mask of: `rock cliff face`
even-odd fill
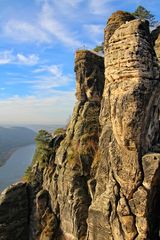
[[[156,155],[144,155],[148,152],[152,151],[152,148],[159,143],[159,91],[160,87],[159,70],[156,57],[152,45],[147,23],[141,22],[138,20],[134,20],[121,25],[114,33],[106,44],[105,55],[105,83],[100,118],[100,123],[102,127],[99,148],[101,152],[101,159],[97,176],[97,181],[95,197],[89,209],[89,216],[88,220],[89,226],[89,239],[149,239],[159,239],[153,236],[148,226],[149,222],[153,222],[150,218],[147,208],[153,208],[152,203],[148,201],[152,187],[152,182],[158,167],[155,166],[152,176],[147,184],[145,178],[149,176],[149,169],[153,167],[154,158],[157,159]],[[105,168],[101,171],[101,164]]]
[[[160,167],[160,73],[158,61],[158,35],[154,33],[150,34],[148,23],[136,19],[130,14],[119,11],[112,15],[105,30],[105,53],[103,58],[90,51],[77,51],[75,56],[76,92],[77,101],[69,124],[65,132],[51,135],[43,132],[43,138],[39,135],[39,142],[31,172],[28,178],[28,184],[21,184],[22,198],[17,202],[16,190],[14,194],[8,194],[8,190],[0,196],[0,212],[2,211],[0,219],[0,240],[11,240],[11,234],[15,234],[12,229],[17,219],[17,214],[21,217],[21,206],[25,205],[25,213],[22,219],[22,225],[15,226],[19,230],[15,239],[46,240],[77,240],[156,240],[160,239],[159,233],[160,219]],[[4,214],[5,204],[12,206],[17,203],[17,212],[10,212],[8,217]],[[29,236],[23,233],[28,230]],[[13,186],[10,191],[17,189]]]
[[[4,192],[0,194],[0,239],[3,240],[9,240],[13,239],[20,240],[22,239],[27,240],[29,239],[29,227],[28,229],[29,211],[28,192],[27,187],[25,183],[18,183],[9,187],[3,191]]]
[[[47,154],[47,158],[36,157],[36,163],[32,171],[32,181],[30,182],[31,188],[30,192],[32,205],[30,217],[30,239],[85,239],[87,232],[87,225],[88,209],[91,203],[95,188],[95,181],[94,176],[97,163],[92,163],[97,152],[100,130],[99,122],[100,106],[104,84],[104,59],[96,54],[89,51],[77,51],[75,59],[76,85],[76,90],[77,102],[74,109],[73,114],[65,134],[52,137],[43,149],[50,147],[51,151]]]
[[[154,43],[156,53],[159,61],[160,63],[160,26],[159,26],[154,30],[153,30],[151,34],[153,41],[153,45]]]

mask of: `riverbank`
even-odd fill
[[[4,154],[3,158],[0,158],[0,167],[2,167],[6,162],[18,148],[21,148],[19,147],[15,147],[17,148],[13,148],[9,150],[9,151]]]
[[[0,167],[2,167],[12,155],[12,154],[20,148],[32,145],[33,144],[34,146],[34,143],[30,143],[30,144],[19,145],[19,146],[9,149],[6,153],[2,153],[2,156],[0,156]]]
[[[31,144],[31,145],[24,146],[19,148],[15,150],[14,151],[8,160],[0,168],[0,192],[7,187],[12,184],[22,179],[22,177],[27,167],[31,164],[35,150],[35,144]]]

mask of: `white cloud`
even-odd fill
[[[61,65],[50,65],[48,66],[42,66],[34,70],[33,69],[32,75],[29,80],[25,78],[19,76],[15,76],[15,78],[11,80],[6,83],[8,85],[23,84],[28,85],[34,94],[44,96],[48,95],[53,94],[56,88],[62,88],[66,86],[69,87],[74,80],[73,81],[73,76],[70,74],[64,74]]]
[[[36,69],[33,71],[34,73],[47,72],[52,73],[52,74],[61,76],[62,72],[61,67],[60,65],[51,65],[49,66],[41,66],[41,67]]]
[[[22,54],[18,53],[16,57],[17,57],[17,59],[18,63],[26,65],[34,65],[38,63],[39,59],[39,57],[37,55],[33,54],[26,56]]]
[[[30,22],[31,21],[24,21],[20,19],[10,19],[4,24],[3,29],[3,34],[8,37],[17,41],[18,42],[27,42],[46,43],[50,44],[56,41],[61,41],[64,45],[73,47],[73,48],[81,46],[81,43],[77,38],[73,32],[68,29],[68,26],[61,22],[57,16],[55,16],[55,7],[53,7],[52,1],[39,1],[40,3],[40,10],[38,14],[34,16],[34,21]],[[67,5],[67,4],[73,7],[77,6],[77,5],[81,0],[75,0],[77,1],[69,0],[63,0],[64,4]]]
[[[8,50],[7,50],[0,52],[0,65],[7,64],[11,63],[12,62],[14,58],[12,54],[12,51]]]
[[[34,70],[33,72],[37,74],[42,73],[46,74],[44,75],[36,76],[36,82],[35,80],[32,84],[34,89],[41,91],[42,90],[47,90],[47,93],[51,93],[55,87],[63,87],[70,84],[73,80],[73,77],[69,74],[65,75],[62,70],[62,67],[59,65],[51,65],[49,66],[43,66],[39,68]]]
[[[73,7],[77,7],[82,1],[83,3],[83,0],[63,0],[63,4],[66,4],[64,3],[68,4]]]
[[[81,44],[79,40],[77,40],[73,33],[67,30],[67,27],[61,23],[55,18],[54,13],[51,6],[47,3],[45,3],[42,8],[42,10],[39,16],[39,20],[42,28],[54,37],[55,37],[63,43],[68,46],[74,47],[78,47],[82,45]]]
[[[11,64],[29,65],[36,65],[38,63],[39,59],[39,57],[37,55],[33,54],[28,55],[28,56],[21,53],[18,53],[16,54],[12,52],[14,51],[10,50],[5,50],[0,52],[0,65]]]
[[[62,76],[59,78],[58,78],[55,76],[51,76],[47,77],[47,76],[44,77],[40,76],[38,80],[33,82],[32,83],[33,89],[38,90],[38,91],[47,90],[47,94],[53,93],[52,92],[52,91],[54,88],[61,87],[61,88],[67,85],[69,85],[69,82],[72,80],[67,76]],[[43,92],[42,93],[43,95]]]
[[[66,120],[71,113],[71,109],[73,108],[74,102],[75,101],[74,92],[67,92],[59,91],[57,92],[55,91],[52,97],[40,98],[39,98],[35,96],[25,96],[27,97],[14,96],[10,98],[4,100],[0,100],[0,104],[1,112],[4,112],[1,116],[0,123],[6,123],[4,124],[10,123],[14,124],[31,123],[36,123],[34,124],[43,123],[53,123],[61,123],[65,124]],[[18,115],[18,120],[17,118]]]
[[[50,43],[51,41],[51,39],[49,35],[42,29],[37,25],[37,23],[32,24],[28,22],[26,22],[19,20],[11,19],[4,25],[3,30],[5,35],[19,42],[33,42],[46,43]]]
[[[42,66],[38,68],[33,71],[35,73],[49,73],[53,76],[57,77],[58,78],[62,78],[67,77],[63,74],[62,67],[61,65],[51,65],[45,66],[47,65],[43,66]]]
[[[85,24],[84,27],[87,32],[92,35],[91,37],[93,37],[93,36],[96,37],[102,36],[104,31],[104,26],[100,24]]]
[[[103,14],[108,15],[108,13],[111,14],[112,10],[111,5],[108,4],[112,3],[111,4],[116,1],[112,0],[89,0],[89,4],[90,10],[93,14],[101,15]]]
[[[57,6],[61,6],[61,10],[63,11],[66,7],[67,9],[68,11],[69,9],[67,7],[77,8],[81,2],[84,2],[84,0],[63,0],[59,1],[51,0],[34,0],[39,4],[47,4]],[[72,11],[72,9],[69,10]]]

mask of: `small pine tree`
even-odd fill
[[[46,144],[50,142],[51,140],[51,134],[46,131],[47,130],[40,130],[37,135],[35,139],[35,140],[37,144],[42,144],[40,143],[45,144],[46,142]]]
[[[137,18],[138,18],[142,20],[148,20],[150,24],[151,27],[154,27],[157,22],[155,19],[155,16],[149,11],[142,6],[138,6],[134,13],[132,14]]]

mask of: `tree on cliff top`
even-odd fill
[[[49,133],[45,130],[40,130],[37,135],[35,139],[35,140],[38,145],[42,145],[42,146],[46,144],[46,145],[50,143],[52,138],[51,134]]]
[[[151,27],[154,27],[155,26],[157,22],[154,15],[149,11],[142,6],[138,6],[136,10],[134,10],[136,11],[132,13],[135,17],[140,19],[143,20],[148,20],[150,24]]]

